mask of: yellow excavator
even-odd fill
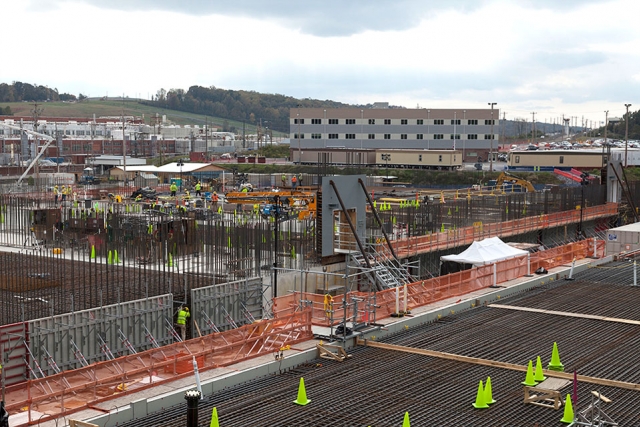
[[[502,172],[499,176],[496,181],[496,189],[502,189],[504,183],[505,184],[519,185],[523,188],[528,192],[534,192],[536,191],[533,185],[528,181],[524,179],[518,177],[507,172]]]

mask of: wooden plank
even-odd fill
[[[568,380],[557,378],[553,378],[549,377],[535,386],[537,388],[545,389],[550,390],[559,390],[571,384],[573,382]]]
[[[597,391],[591,391],[592,394],[601,400],[606,403],[611,403],[612,401],[608,398],[604,396]]]
[[[365,340],[358,338],[357,345],[358,345],[422,355],[457,361],[465,363],[469,363],[524,372],[526,372],[528,367],[526,366],[491,360],[465,356],[431,350],[414,348]],[[603,386],[608,386],[631,390],[640,391],[640,384],[619,381],[581,375],[577,375],[577,381],[595,384]],[[548,377],[562,378],[573,382],[574,374],[549,370],[543,370],[544,375]]]
[[[69,420],[69,426],[72,427],[99,427],[99,426],[95,424],[77,420],[70,419],[72,420]]]
[[[525,307],[504,305],[502,304],[489,304],[488,307],[506,309],[520,311],[540,313],[569,317],[580,318],[610,322],[630,324],[633,325],[640,325],[640,321],[629,319],[618,318],[578,313],[574,313],[541,309]]]

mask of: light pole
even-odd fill
[[[386,167],[387,183],[389,179],[388,162],[390,159],[390,154],[381,154],[381,159],[385,161],[386,163]]]
[[[493,142],[494,138],[493,129],[493,122],[494,124],[493,115],[493,107],[498,103],[494,102],[491,102],[487,104],[490,105],[491,109],[491,130],[490,141],[491,139],[490,146],[490,151],[489,155],[490,159],[490,172],[493,172],[493,151],[494,147]]]
[[[184,164],[183,160],[181,159],[178,160],[180,161],[176,162],[180,169],[180,187],[179,191],[182,192],[182,168]]]
[[[298,134],[297,133],[298,139],[298,157],[299,155],[298,161],[298,163],[300,166],[302,161],[301,156],[301,144],[300,140],[301,138],[300,131],[300,127],[301,121],[299,112],[300,108],[300,104],[297,104],[297,108],[298,110],[297,114]]]
[[[625,168],[627,167],[628,163],[627,157],[628,141],[628,132],[629,112],[629,107],[633,104],[624,104],[626,108],[625,125],[626,125],[625,136]]]

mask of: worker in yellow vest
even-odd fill
[[[180,307],[178,314],[177,321],[176,320],[177,327],[180,331],[183,342],[186,338],[186,321],[190,316],[189,308],[187,307]]]

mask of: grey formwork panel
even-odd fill
[[[51,366],[54,361],[62,371],[82,367],[80,352],[89,364],[94,362],[108,360],[107,349],[116,357],[130,353],[119,332],[120,330],[137,352],[152,348],[147,330],[161,346],[172,342],[167,326],[166,318],[172,323],[172,312],[173,298],[170,293],[158,296],[59,315],[29,321],[29,346],[35,359],[46,375],[55,374],[55,369]],[[78,348],[73,347],[72,341]],[[48,358],[47,351],[52,358]]]
[[[213,332],[212,325],[210,325],[206,316],[221,330],[227,330],[233,328],[231,323],[232,319],[238,326],[250,323],[250,317],[246,315],[243,305],[253,318],[261,319],[263,315],[262,298],[263,287],[262,278],[258,277],[204,287],[191,290],[191,321],[196,321],[202,333],[207,334]]]

